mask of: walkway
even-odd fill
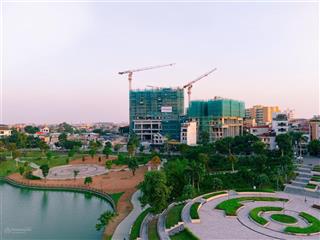
[[[131,227],[136,219],[144,209],[144,208],[141,207],[140,203],[139,198],[141,195],[140,189],[132,195],[131,202],[133,206],[133,210],[130,213],[117,227],[112,237],[113,240],[129,240],[129,235]]]

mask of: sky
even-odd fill
[[[88,122],[128,122],[128,82],[126,76],[116,74],[120,71],[159,64],[176,63],[175,67],[169,67],[136,73],[133,78],[133,88],[144,88],[148,85],[163,87],[177,87],[189,82],[216,66],[217,71],[195,84],[192,90],[192,100],[208,99],[218,96],[245,101],[246,108],[257,104],[266,105],[278,105],[282,109],[295,109],[295,117],[310,118],[319,112],[319,9],[316,3],[176,3],[123,3],[63,3],[59,2],[51,3],[12,2],[8,0],[2,3],[3,20],[2,39],[2,116],[1,123],[57,123],[65,121],[73,123]]]

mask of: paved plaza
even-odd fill
[[[244,207],[239,209],[237,216],[226,217],[224,211],[215,209],[216,205],[223,201],[228,200],[227,196],[215,199],[204,204],[199,211],[201,223],[191,223],[189,220],[186,225],[195,235],[201,239],[256,239],[290,239],[313,240],[320,239],[320,235],[302,236],[290,235],[282,232],[286,225],[273,221],[269,218],[272,213],[263,213],[263,217],[269,221],[269,224],[264,227],[249,219],[248,215],[251,209],[262,206],[274,206],[281,207],[285,209],[284,213],[295,217],[298,221],[294,226],[304,227],[308,225],[302,218],[298,216],[298,213],[303,211],[312,215],[320,219],[320,211],[313,208],[311,208],[312,204],[319,204],[319,199],[309,197],[305,203],[305,197],[281,192],[278,193],[267,195],[273,197],[277,197],[289,199],[289,201],[285,203],[281,202],[243,202]],[[237,195],[229,196],[229,199],[247,196],[263,196],[254,193],[249,195]]]
[[[96,164],[80,164],[78,165],[67,165],[55,167],[51,168],[47,177],[47,179],[52,180],[59,180],[74,179],[74,171],[78,171],[77,177],[75,178],[84,178],[86,177],[100,175],[106,173],[107,171],[104,166],[100,166]]]

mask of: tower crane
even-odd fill
[[[170,66],[172,66],[176,64],[174,63],[170,63],[172,64],[168,64],[152,66],[137,69],[122,71],[123,72],[119,72],[117,73],[121,75],[125,74],[128,74],[129,87],[129,91],[133,90],[132,89],[132,77],[134,72],[138,72],[148,70],[159,68]]]
[[[190,106],[191,94],[191,90],[193,86],[193,84],[197,82],[203,78],[207,76],[216,70],[216,68],[215,68],[211,70],[195,79],[182,87],[185,88],[183,89],[187,88],[188,100],[188,106]]]

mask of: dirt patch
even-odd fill
[[[106,174],[92,177],[93,181],[90,185],[90,187],[96,188],[104,191],[109,193],[113,193],[124,192],[124,193],[119,200],[117,206],[117,210],[118,214],[108,225],[105,230],[104,235],[112,235],[117,226],[130,212],[132,210],[131,197],[136,190],[137,185],[143,180],[145,172],[147,171],[147,167],[140,167],[136,172],[135,176],[133,176],[131,171],[118,171],[110,172]],[[12,180],[15,180],[19,182],[23,182],[27,184],[37,184],[45,186],[65,186],[63,187],[72,186],[84,186],[84,179],[68,180],[28,180],[24,178],[18,173],[14,173],[9,176]],[[70,164],[75,164],[79,163],[84,164],[80,158],[80,162],[77,160],[72,161]],[[98,164],[97,162],[93,162],[94,160],[98,161],[98,157],[97,159],[92,159],[92,162],[86,161],[84,163],[93,163]]]

